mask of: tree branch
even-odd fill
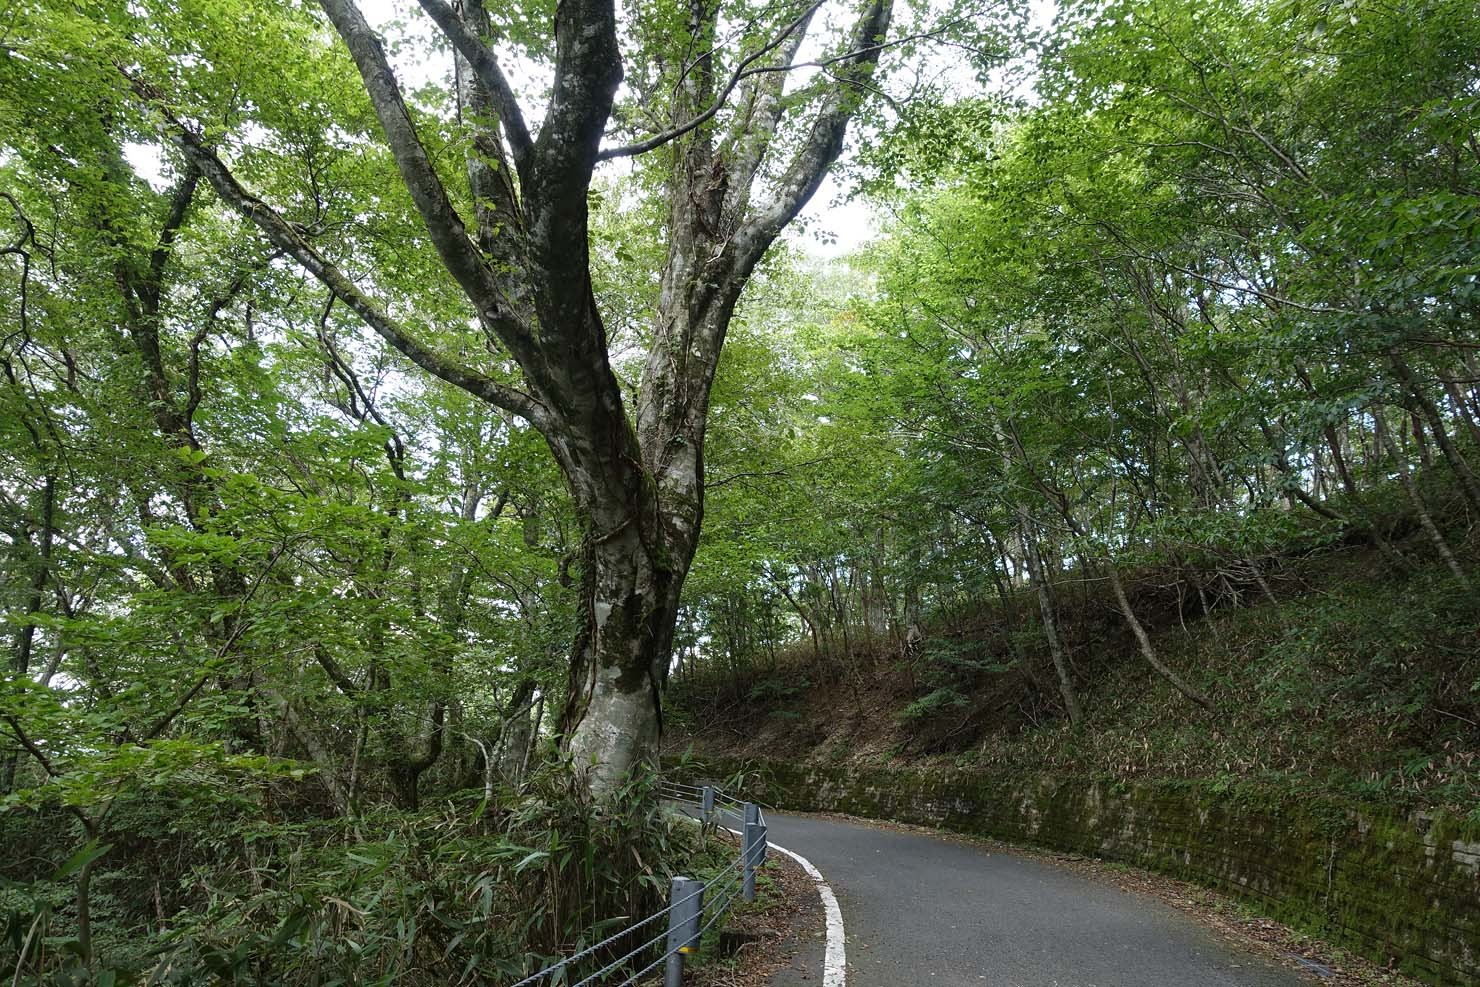
[[[644,140],[621,146],[603,149],[597,155],[598,161],[641,154],[662,146],[702,125],[714,116],[724,105],[729,96],[742,81],[755,75],[787,71],[792,59],[784,57],[782,65],[750,69],[754,63],[780,46],[796,33],[799,39],[811,18],[826,0],[817,0],[762,47],[740,61],[720,92],[706,109],[688,121]],[[794,54],[795,46],[790,46],[790,52]]]
[[[21,725],[18,718],[7,713],[3,718],[10,727],[14,736],[21,745],[38,763],[49,778],[58,778],[60,774],[42,749],[29,736]]]
[[[777,70],[768,74],[757,73],[746,85],[744,110],[738,113],[731,132],[722,144],[722,153],[727,161],[730,173],[730,184],[724,205],[726,212],[737,219],[744,216],[750,204],[756,179],[787,108],[782,98],[787,77],[810,27],[810,19],[799,26],[779,52],[772,66]]]
[[[193,164],[187,163],[186,171],[171,196],[170,208],[160,234],[157,245],[150,255],[147,291],[151,293],[153,306],[158,309],[164,267],[168,260],[175,238],[183,224],[190,206],[200,177],[200,172]]]
[[[514,305],[508,301],[457,212],[418,135],[382,45],[353,0],[320,0],[320,4],[346,45],[356,65],[406,187],[424,223],[439,257],[477,310],[480,320],[502,340],[524,367],[529,368],[532,351],[528,326],[519,316]]]
[[[497,106],[497,114],[508,138],[522,180],[530,163],[533,145],[530,133],[516,98],[492,50],[445,0],[418,0],[420,5],[469,64]]]
[[[193,133],[166,111],[172,141],[194,162],[224,202],[263,231],[272,244],[290,256],[328,288],[367,325],[410,360],[433,375],[496,406],[523,417],[543,432],[550,426],[550,416],[542,404],[528,394],[499,383],[469,368],[464,367],[423,345],[299,235],[273,208],[244,189],[220,158]],[[158,93],[135,79],[135,88],[152,101],[158,102]]]
[[[787,476],[792,470],[828,461],[834,457],[828,456],[821,456],[766,471],[742,471],[714,480],[707,481],[705,485],[706,490],[712,490],[740,480]]]
[[[820,185],[828,170],[841,153],[846,130],[863,96],[862,87],[872,73],[885,46],[884,38],[891,22],[893,0],[870,0],[850,33],[849,54],[823,63],[840,65],[838,75],[843,83],[830,92],[812,124],[810,132],[781,179],[776,198],[772,204],[751,218],[732,241],[736,262],[743,269],[754,264],[784,227],[798,214]]]
[[[316,660],[331,680],[345,696],[354,697],[360,691],[349,676],[320,643],[316,643],[313,647],[313,653]]]
[[[526,188],[526,202],[531,208],[531,231],[543,225],[548,231],[541,244],[551,256],[543,262],[562,260],[560,274],[568,273],[575,264],[585,278],[586,232],[586,194],[616,90],[623,76],[613,0],[560,0],[555,19],[556,61],[551,103],[535,144],[531,181]]]

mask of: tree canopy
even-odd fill
[[[19,983],[74,970],[313,983],[340,964],[367,979],[510,974],[654,892],[668,839],[643,778],[657,756],[668,680],[751,699],[791,688],[778,666],[805,667],[855,693],[890,660],[910,669],[912,723],[951,719],[988,676],[1004,677],[1035,716],[1084,729],[1097,673],[1066,626],[1093,602],[1121,627],[1138,663],[1209,723],[1234,714],[1220,677],[1158,644],[1157,625],[1283,599],[1295,558],[1353,544],[1423,588],[1436,619],[1462,638],[1475,625],[1473,518],[1480,509],[1480,19],[1463,0],[1325,3],[1140,0],[1064,4],[1041,33],[1000,4],[795,3],[427,0],[389,12],[343,0],[27,1],[0,28],[0,366],[0,556],[8,669],[0,696],[0,834],[27,854],[0,870]],[[1473,651],[1416,653],[1420,630],[1398,648],[1318,661],[1296,644],[1270,697],[1319,679],[1319,708],[1344,705],[1408,724],[1423,755],[1473,740],[1480,672]],[[878,236],[825,256],[785,232],[836,169],[878,218]],[[350,959],[340,933],[355,922],[376,948]],[[336,844],[375,843],[369,864],[331,856]],[[416,931],[456,896],[446,935]],[[393,883],[399,909],[366,918]]]

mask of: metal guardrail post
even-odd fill
[[[750,902],[755,901],[755,870],[761,861],[765,839],[765,830],[759,819],[759,807],[753,803],[746,803],[744,809],[744,823],[742,835],[743,883],[743,901]]]
[[[685,954],[698,952],[700,933],[700,921],[703,904],[703,882],[686,877],[678,876],[672,879],[670,890],[670,906],[667,948],[669,954],[666,961],[664,987],[682,987]]]
[[[664,987],[682,987],[685,955],[697,954],[703,934],[727,913],[734,897],[733,863],[707,883],[685,877],[675,877],[670,886],[669,906],[516,982],[512,987],[535,987],[554,982],[551,978],[560,973],[564,984],[575,970],[574,963],[597,956],[609,947],[668,915],[668,929],[579,981],[583,984],[593,984],[615,971],[630,971],[630,961],[663,940],[668,948],[650,964],[628,977],[624,983],[642,982],[661,965],[665,966]],[[767,858],[768,844],[766,819],[758,804],[746,802],[743,806],[744,829],[740,834],[740,859],[734,863],[742,865],[744,901],[755,900],[755,871]],[[716,807],[723,813],[733,812],[741,803],[711,786],[700,788],[664,783],[664,797],[691,804],[700,796],[707,819],[713,817]],[[716,893],[717,912],[704,922],[704,894],[707,888],[725,880],[724,891]]]

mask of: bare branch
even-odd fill
[[[313,646],[313,653],[317,661],[331,680],[340,690],[344,695],[352,697],[358,695],[359,689],[350,677],[328,652],[320,641]]]
[[[530,366],[531,342],[528,329],[502,291],[451,202],[412,121],[399,87],[380,41],[353,0],[319,0],[321,5],[343,40],[357,66],[403,180],[443,263],[475,306],[481,320],[506,344],[523,366]]]
[[[892,0],[871,0],[852,29],[847,55],[824,61],[818,65],[838,65],[837,74],[844,81],[829,93],[812,124],[810,132],[781,179],[776,199],[747,223],[733,240],[736,262],[743,268],[754,264],[784,227],[795,217],[820,185],[828,170],[841,153],[846,130],[863,96],[863,86],[871,75],[886,44],[885,37],[892,17]]]
[[[831,460],[833,456],[821,456],[791,464],[767,471],[742,471],[714,480],[707,481],[705,485],[706,490],[712,490],[733,482],[745,480],[772,477],[784,477],[789,475],[791,471]]]
[[[7,713],[3,718],[19,743],[38,763],[50,779],[60,777],[60,773],[55,767],[44,751],[25,731],[18,718]]]
[[[782,65],[751,69],[753,64],[779,47],[795,34],[799,40],[811,18],[826,0],[817,0],[763,46],[739,62],[726,84],[708,107],[689,121],[639,142],[601,150],[597,156],[598,161],[641,154],[662,146],[704,124],[722,108],[730,95],[743,80],[762,73],[787,71],[790,65],[790,58],[784,58]],[[795,45],[789,49],[794,54]]]
[[[169,211],[159,237],[157,245],[150,255],[148,289],[153,296],[153,304],[157,309],[164,266],[167,262],[175,239],[183,224],[194,197],[200,174],[193,164],[187,164],[186,172],[181,178],[172,195]]]
[[[15,255],[21,258],[21,274],[18,293],[19,309],[18,329],[6,335],[0,345],[8,345],[13,338],[18,335],[24,340],[29,340],[29,284],[31,268],[31,254],[25,249],[27,244],[36,245],[35,228],[18,203],[10,194],[0,191],[0,197],[10,204],[21,227],[21,233],[16,242],[11,246],[0,248],[0,256]]]

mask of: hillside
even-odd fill
[[[1059,772],[1123,779],[1180,778],[1225,783],[1256,781],[1291,789],[1319,790],[1410,807],[1446,806],[1480,817],[1480,599],[1434,569],[1392,573],[1369,545],[1358,543],[1285,560],[1268,580],[1277,603],[1248,586],[1207,615],[1154,571],[1139,572],[1129,584],[1158,654],[1215,699],[1212,714],[1192,704],[1141,661],[1132,638],[1102,583],[1091,578],[1063,580],[1059,600],[1063,639],[1082,692],[1085,720],[1072,729],[1057,703],[1051,669],[1028,590],[1015,590],[1010,617],[1000,607],[960,613],[934,623],[913,650],[876,644],[821,661],[800,645],[740,673],[706,667],[673,688],[667,750],[816,763],[962,767],[1018,773]]]

